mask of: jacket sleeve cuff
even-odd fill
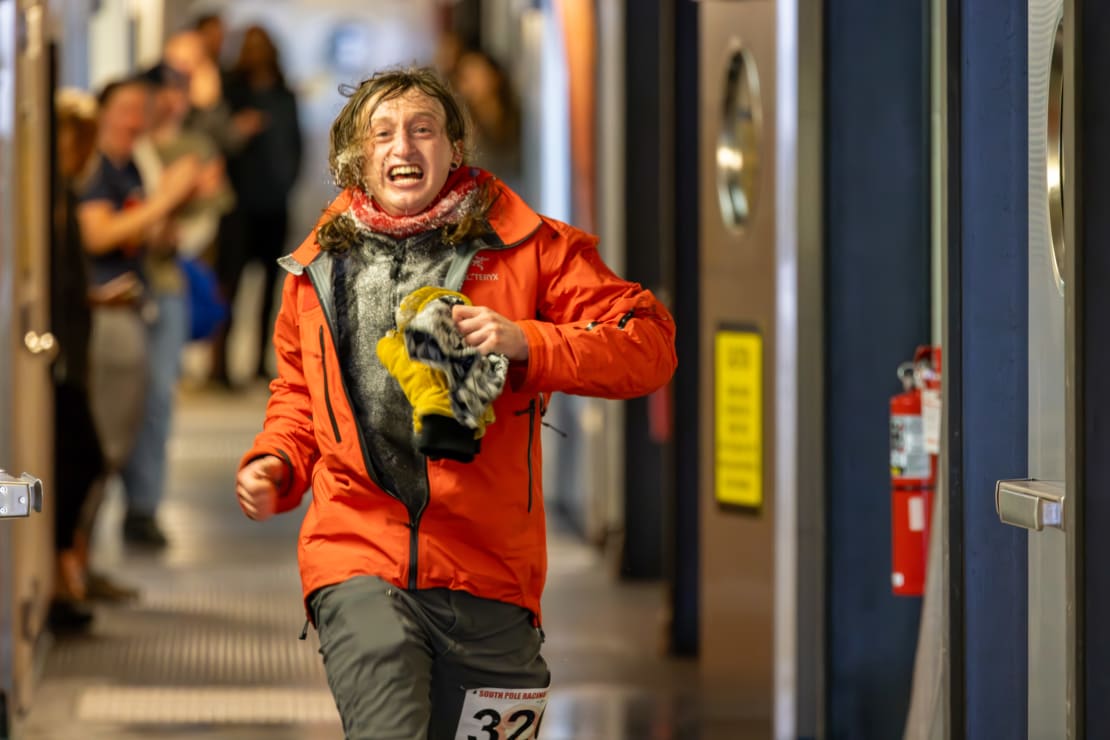
[[[548,341],[540,322],[535,320],[524,320],[516,322],[524,333],[528,347],[529,355],[526,363],[513,363],[510,368],[510,381],[514,391],[522,393],[531,393],[541,391],[540,384],[541,380],[544,376],[549,351]]]

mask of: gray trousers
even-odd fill
[[[525,703],[511,707],[503,700],[506,694],[526,700],[550,685],[550,673],[540,653],[543,632],[532,625],[530,612],[520,607],[446,589],[405,591],[372,576],[359,576],[315,592],[309,603],[318,632],[328,683],[335,698],[347,740],[455,740],[457,736],[479,740],[532,740],[537,737],[543,706]],[[501,696],[502,702],[488,707],[478,703],[477,696]],[[520,688],[520,692],[488,691]],[[462,717],[464,705],[472,716]],[[468,722],[460,733],[460,720]]]
[[[147,338],[147,327],[137,310],[127,307],[96,307],[92,313],[92,331],[90,345],[90,406],[109,472],[117,472],[124,465],[134,446],[144,411],[149,373]]]

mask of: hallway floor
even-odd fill
[[[45,651],[32,712],[19,723],[17,740],[338,740],[342,735],[311,630],[306,641],[297,640],[304,622],[294,548],[301,515],[294,513],[256,524],[241,515],[233,495],[234,469],[261,423],[266,397],[264,386],[235,394],[193,390],[180,395],[171,448],[171,484],[160,517],[172,545],[158,555],[125,549],[118,534],[122,511],[118,491],[112,491],[99,519],[95,552],[95,567],[141,589],[141,599],[129,605],[100,605],[91,635],[55,638]],[[698,703],[697,665],[661,656],[663,590],[660,583],[619,583],[597,552],[553,528],[550,539],[550,571],[544,602],[547,659],[554,677],[543,729],[543,740],[737,740],[770,736],[764,725],[725,716],[711,719]]]

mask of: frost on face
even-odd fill
[[[348,187],[352,185],[357,185],[365,190],[366,185],[363,173],[363,163],[364,159],[360,145],[354,145],[338,153],[335,158],[333,178],[338,187]]]

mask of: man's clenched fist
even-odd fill
[[[240,507],[249,518],[260,521],[267,519],[275,513],[278,493],[283,486],[286,471],[284,461],[274,455],[268,455],[252,461],[242,468],[237,475],[236,491]]]

